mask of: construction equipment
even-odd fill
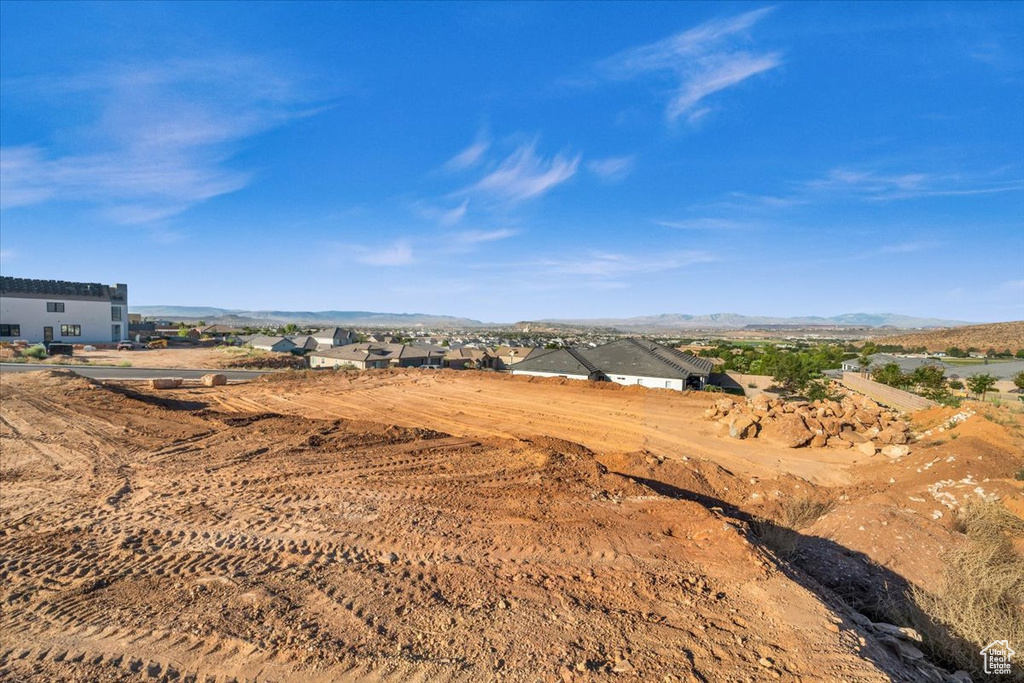
[[[156,339],[151,341],[147,344],[147,348],[151,349],[168,348],[168,339]]]

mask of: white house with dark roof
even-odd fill
[[[31,343],[54,342],[81,344],[109,344],[128,340],[127,284],[109,285],[51,280],[42,280],[8,277],[0,277],[0,341],[24,340]]]
[[[317,347],[321,349],[338,347],[348,345],[354,343],[355,339],[355,335],[352,331],[336,327],[320,329],[310,336],[317,342]]]
[[[284,353],[289,352],[298,347],[291,339],[281,336],[272,336],[258,335],[251,338],[247,343],[252,349]]]
[[[714,365],[707,359],[694,356],[647,341],[629,338],[614,341],[594,348],[560,349],[535,352],[511,368],[511,374],[614,382],[620,384],[679,390],[704,388]]]

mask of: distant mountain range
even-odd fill
[[[361,311],[260,311],[235,310],[196,306],[168,306],[129,306],[129,311],[150,318],[162,318],[174,321],[193,321],[203,320],[210,324],[261,325],[290,323],[359,326],[394,326],[403,327],[420,325],[430,327],[480,327],[486,325],[480,321],[460,317],[414,313],[388,313]]]
[[[853,313],[828,317],[811,316],[793,317],[748,316],[730,313],[704,315],[668,314],[627,318],[576,319],[547,319],[518,325],[594,327],[639,331],[661,331],[695,329],[739,329],[752,326],[837,326],[912,328],[953,327],[971,324],[967,322],[884,313],[880,314]],[[192,321],[204,320],[211,324],[261,325],[295,323],[358,326],[413,326],[463,328],[500,325],[461,317],[415,313],[390,313],[359,311],[255,311],[195,306],[131,306],[129,311],[151,318]]]
[[[878,314],[854,313],[827,317],[813,316],[791,317],[749,316],[731,313],[719,313],[706,315],[665,314],[627,318],[593,319],[552,319],[537,321],[542,324],[557,325],[609,327],[621,329],[673,330],[718,328],[737,329],[753,326],[777,325],[796,326],[837,326],[913,328],[951,327],[971,324],[967,322],[884,313]]]

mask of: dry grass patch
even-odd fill
[[[960,511],[957,523],[970,542],[947,554],[943,582],[934,593],[915,586],[912,595],[919,611],[913,618],[914,624],[923,635],[926,644],[937,658],[977,675],[981,675],[979,651],[992,641],[1006,639],[1015,644],[1024,643],[1024,559],[1013,542],[1024,537],[1024,521],[997,502],[971,504]]]
[[[773,519],[755,519],[751,525],[752,534],[765,546],[772,550],[781,558],[786,559],[791,558],[797,549],[800,539],[799,531],[813,525],[816,521],[835,507],[836,501],[832,498],[791,498],[783,501],[777,513],[773,515]]]

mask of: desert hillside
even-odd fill
[[[1024,348],[1024,321],[1007,322],[958,327],[938,330],[928,330],[872,339],[876,344],[896,344],[908,347],[925,346],[928,351],[942,351],[951,347],[966,349],[972,347],[985,351],[991,347],[999,351],[1008,349],[1014,352]]]
[[[975,497],[1015,495],[1012,473],[1020,466],[1019,433],[974,414],[956,426],[964,437],[952,443],[935,430],[952,416],[941,411],[912,426],[922,437],[896,460],[851,449],[786,448],[761,439],[736,440],[703,417],[714,396],[589,383],[448,371],[390,371],[269,377],[248,384],[160,391],[129,383],[96,383],[62,371],[3,376],[0,429],[3,525],[0,534],[0,680],[507,681],[959,681],[924,657],[919,633],[887,624],[870,595],[892,601],[895,587],[942,585],[943,553],[966,542],[953,523],[955,507]]]

